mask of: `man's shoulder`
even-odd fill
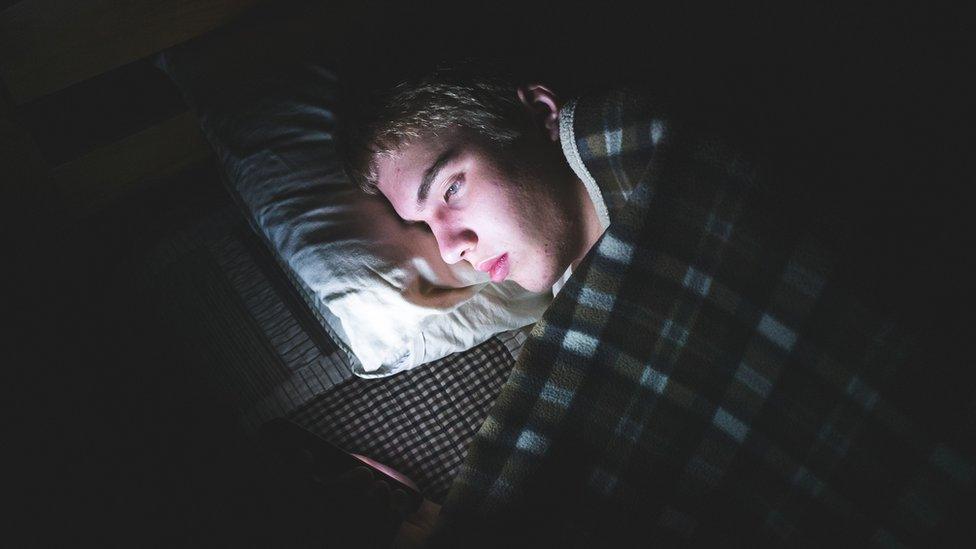
[[[579,160],[600,188],[611,216],[625,206],[633,190],[645,180],[650,165],[659,147],[667,137],[670,127],[666,109],[649,94],[634,89],[619,89],[606,92],[583,95],[572,102],[573,145]]]
[[[667,118],[667,106],[651,92],[635,88],[619,88],[617,89],[586,93],[576,98],[576,119],[577,127],[581,132],[581,136],[640,127],[648,128],[654,120],[662,121]]]

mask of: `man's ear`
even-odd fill
[[[517,87],[518,98],[530,113],[541,129],[545,130],[547,136],[553,141],[559,141],[559,102],[552,90],[541,84],[530,84]]]

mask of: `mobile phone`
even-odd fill
[[[391,490],[401,489],[407,494],[409,501],[409,510],[413,511],[420,507],[423,497],[418,487],[407,477],[391,468],[364,456],[348,452],[312,432],[285,418],[277,418],[263,425],[259,432],[259,437],[264,445],[290,463],[303,465],[310,474],[321,472],[330,477],[334,477],[359,466],[365,466],[373,471],[376,478],[390,485]]]

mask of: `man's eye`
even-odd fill
[[[459,191],[463,182],[463,177],[458,177],[460,178],[455,179],[447,189],[444,196],[445,201],[449,201],[452,196],[456,195]]]

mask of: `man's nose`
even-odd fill
[[[473,250],[477,242],[477,238],[474,232],[468,229],[457,229],[432,227],[433,232],[443,259],[447,264],[453,264],[468,258],[468,254]]]

